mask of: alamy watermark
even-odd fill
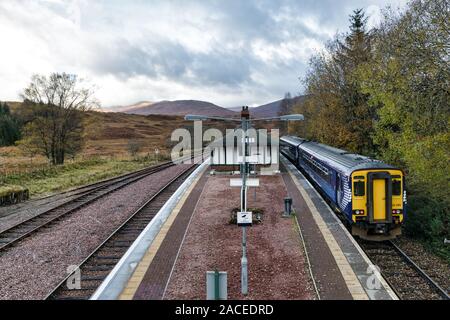
[[[81,289],[81,271],[77,265],[69,265],[66,270],[69,275],[69,276],[66,281],[66,283],[67,289],[72,290],[77,290]]]
[[[371,276],[369,276],[366,281],[366,288],[372,290],[377,290],[381,289],[381,280],[380,282],[381,276],[380,269],[378,266],[374,265],[369,265],[366,271],[366,273]]]
[[[177,129],[172,132],[171,137],[171,142],[179,142],[171,149],[171,160],[177,164],[184,164],[201,163],[210,157],[212,164],[233,165],[241,163],[244,154],[246,162],[253,164],[267,165],[267,167],[262,167],[261,171],[273,172],[279,169],[279,129],[273,129],[269,132],[265,129],[261,129],[249,128],[245,133],[241,128],[225,130],[225,137],[221,130],[214,128],[209,128],[203,132],[203,128],[202,121],[194,121],[193,132],[193,137],[189,130],[182,128]],[[247,146],[243,146],[245,140]],[[208,145],[203,149],[204,144]]]

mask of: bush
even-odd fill
[[[28,189],[20,186],[0,186],[0,206],[15,204],[26,200],[29,198],[29,193]]]
[[[420,195],[410,195],[408,198],[407,217],[404,226],[404,233],[409,236],[421,240],[430,248],[438,254],[448,259],[450,258],[450,252],[445,246],[444,239],[450,239],[450,218],[448,212],[449,209],[444,202]]]

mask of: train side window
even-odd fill
[[[397,196],[401,195],[401,180],[392,180],[392,191],[393,195]]]
[[[365,194],[365,185],[364,181],[354,181],[353,185],[354,191],[354,196],[364,196]]]

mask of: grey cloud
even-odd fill
[[[258,97],[282,97],[285,91],[297,92],[302,89],[298,79],[307,68],[308,60],[301,48],[311,45],[307,40],[313,39],[316,43],[325,43],[331,32],[348,30],[348,15],[353,9],[374,4],[383,7],[390,0],[188,0],[160,0],[144,1],[100,0],[94,1],[80,0],[26,3],[13,0],[0,0],[0,27],[5,24],[18,32],[25,32],[30,41],[21,44],[26,49],[30,48],[27,43],[37,44],[29,60],[39,57],[38,63],[47,63],[50,69],[72,66],[89,74],[92,78],[110,75],[121,83],[138,76],[150,79],[174,82],[186,88],[194,88],[189,92],[206,93],[219,87],[228,92],[238,92],[242,88]],[[81,16],[79,31],[72,27],[70,13],[78,8]],[[207,36],[209,48],[194,48],[195,40],[204,39],[195,32]],[[257,40],[262,43],[262,53],[254,52],[252,46]],[[305,18],[313,18],[318,24],[309,27],[305,22]],[[282,49],[286,43],[293,45],[287,55],[288,59]],[[29,3],[36,14],[30,17],[26,8]],[[264,51],[267,44],[275,53]],[[79,58],[77,52],[66,52],[73,49],[80,50]],[[18,58],[14,65],[22,66]],[[281,13],[286,19],[277,20]],[[396,3],[403,0],[391,0]],[[167,21],[174,24],[168,26]]]
[[[123,39],[116,40],[113,44],[103,44],[103,48],[98,50],[105,53],[92,61],[92,68],[103,74],[111,74],[121,77],[127,77],[139,75],[155,78],[163,77],[191,85],[203,86],[223,85],[234,87],[251,84],[252,70],[259,70],[265,67],[257,56],[253,54],[250,46],[252,41],[259,39],[276,46],[280,46],[282,42],[291,40],[284,35],[284,30],[290,31],[295,39],[318,37],[311,30],[299,24],[287,25],[282,22],[276,22],[273,17],[282,6],[291,10],[291,6],[295,6],[293,1],[214,1],[201,3],[212,13],[218,13],[217,28],[223,31],[223,38],[216,40],[216,47],[208,53],[193,53],[181,45],[162,38],[155,40],[150,39],[145,43],[133,43]],[[276,70],[280,73],[289,72],[297,72],[297,70],[289,70],[290,65],[283,61],[273,61],[271,70]],[[222,43],[237,43],[242,42],[246,44],[245,48],[233,49],[225,49]],[[175,28],[173,32],[181,32]]]
[[[192,85],[203,86],[220,85],[237,86],[250,80],[250,66],[256,63],[250,54],[243,52],[239,53],[227,51],[214,50],[210,53],[196,53],[190,52],[179,44],[167,41],[137,45],[121,40],[111,46],[99,49],[99,57],[91,62],[91,68],[102,74],[110,74],[125,78],[138,75],[153,78],[167,78]]]
[[[255,63],[253,58],[248,54],[243,53],[239,54],[227,52],[215,52],[212,54],[204,54],[196,56],[192,65],[192,71],[198,79],[199,84],[206,82],[211,85],[224,84],[230,86],[238,86],[250,82],[251,80],[250,76],[251,72],[250,66]]]

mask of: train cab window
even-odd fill
[[[401,180],[392,180],[392,194],[396,196],[400,196],[401,194]]]
[[[364,196],[365,194],[365,185],[364,181],[354,181],[353,186],[354,192],[354,196]]]

